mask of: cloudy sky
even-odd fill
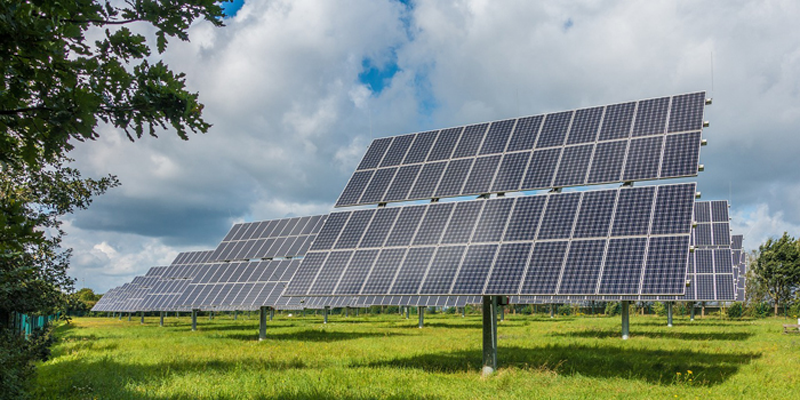
[[[298,0],[240,0],[227,7],[229,15],[222,29],[201,21],[190,29],[191,43],[172,42],[163,59],[175,70],[186,72],[188,88],[201,94],[206,120],[214,124],[209,133],[183,141],[169,133],[132,143],[114,129],[102,127],[100,140],[79,145],[71,155],[86,176],[117,175],[123,184],[97,199],[91,207],[68,218],[66,245],[75,248],[71,272],[79,283],[102,293],[157,265],[167,265],[181,251],[214,249],[233,223],[328,212],[372,138],[485,121],[703,90],[714,100],[704,116],[712,125],[703,132],[709,143],[700,156],[706,168],[697,179],[704,200],[730,200],[734,233],[746,234],[745,247],[752,250],[769,237],[786,232],[800,236],[800,27],[799,1],[576,1],[570,2],[349,0],[345,2]]]

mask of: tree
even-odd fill
[[[158,54],[166,50],[169,37],[188,41],[188,28],[195,20],[202,19],[221,27],[222,9],[212,0],[126,0],[118,2],[102,2],[98,0],[77,0],[62,2],[51,0],[0,1],[0,68],[3,78],[0,88],[0,255],[0,354],[9,356],[0,360],[0,398],[22,398],[31,361],[47,357],[48,332],[39,332],[26,340],[12,331],[11,322],[14,313],[49,314],[66,308],[73,281],[67,274],[70,250],[62,248],[61,216],[88,207],[94,197],[117,185],[118,181],[111,175],[98,179],[85,178],[70,165],[68,154],[76,142],[97,139],[99,123],[122,129],[132,141],[146,134],[154,136],[169,127],[185,140],[190,132],[206,133],[210,126],[202,118],[202,108],[196,94],[186,91],[184,74],[173,72],[162,62],[153,57],[146,35],[137,32],[152,31]],[[100,39],[90,41],[87,36]]]
[[[791,299],[792,294],[800,285],[800,243],[786,233],[780,239],[776,240],[771,238],[764,244],[759,247],[759,255],[752,267],[755,284],[773,301],[775,314],[777,317],[779,305]]]

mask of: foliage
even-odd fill
[[[55,342],[51,334],[51,326],[35,330],[29,337],[17,335],[11,330],[0,330],[0,352],[0,389],[0,400],[9,399],[17,400],[28,398],[27,386],[34,373],[33,361],[46,361],[50,355],[50,346]]]
[[[619,302],[607,302],[605,308],[604,312],[607,316],[611,316],[620,315],[621,313],[621,303]]]
[[[557,309],[557,313],[560,315],[565,315],[565,316],[573,314],[573,310],[571,304],[561,304]]]
[[[498,326],[498,373],[481,379],[481,316],[471,315],[465,318],[443,314],[426,317],[426,327],[417,329],[417,321],[390,314],[377,315],[361,313],[359,317],[332,318],[323,326],[321,316],[293,317],[278,316],[268,323],[266,340],[258,342],[258,318],[222,316],[198,320],[198,332],[190,332],[190,318],[166,318],[164,327],[158,327],[158,317],[146,318],[144,325],[114,318],[75,318],[73,324],[58,328],[59,341],[53,349],[53,357],[38,367],[34,396],[45,399],[307,399],[557,399],[786,399],[795,397],[800,385],[796,370],[795,336],[781,335],[781,322],[773,319],[738,321],[711,316],[691,322],[679,316],[670,329],[662,317],[630,314],[631,338],[621,341],[619,317],[568,317],[556,319],[509,314]]]
[[[753,271],[754,282],[762,288],[774,305],[774,313],[777,317],[779,306],[791,300],[793,294],[800,286],[800,243],[785,232],[782,237],[776,240],[771,238],[764,244],[759,247],[759,256],[751,267]]]
[[[69,315],[86,315],[100,299],[102,295],[95,294],[93,290],[89,288],[82,288],[69,296],[69,302],[67,311]]]
[[[741,318],[743,315],[744,310],[741,302],[735,302],[725,310],[728,318]]]
[[[666,316],[667,312],[665,304],[661,302],[653,302],[652,305],[652,309],[653,313],[659,316]]]
[[[88,207],[93,197],[117,185],[116,178],[87,179],[69,165],[68,153],[76,142],[97,139],[99,122],[122,129],[131,141],[169,127],[186,140],[189,132],[206,132],[210,125],[203,120],[197,94],[186,91],[184,74],[171,71],[162,61],[154,61],[145,36],[137,31],[153,30],[158,54],[165,52],[168,38],[188,40],[188,27],[200,17],[219,27],[222,10],[213,0],[128,0],[121,2],[31,0],[0,2],[0,64],[4,77],[0,86],[0,303],[0,354],[8,354],[9,360],[0,364],[0,375],[14,377],[10,387],[23,389],[22,380],[29,375],[28,364],[40,351],[30,349],[8,338],[12,312],[46,315],[67,307],[73,280],[66,274],[71,250],[62,248],[61,216]],[[9,388],[2,395],[14,397],[24,394]],[[29,343],[44,343],[48,342],[32,338]]]

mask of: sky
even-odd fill
[[[173,41],[161,57],[173,70],[185,72],[188,89],[199,94],[206,120],[214,125],[207,133],[180,140],[172,131],[131,143],[121,131],[101,125],[97,141],[78,144],[70,155],[87,178],[115,174],[123,184],[96,198],[90,208],[65,218],[65,245],[74,249],[70,272],[80,286],[103,292],[145,273],[151,266],[168,265],[179,252],[213,249],[234,223],[325,213],[329,212],[372,138],[703,90],[714,100],[704,116],[711,124],[703,133],[709,144],[700,151],[705,170],[696,179],[703,200],[730,200],[733,233],[745,234],[745,248],[751,250],[786,231],[800,237],[800,97],[800,2],[727,0],[691,1],[589,1],[551,2],[467,0],[444,1],[351,0],[346,3],[303,0],[237,0],[225,5],[225,28],[198,21],[189,29],[190,42]]]

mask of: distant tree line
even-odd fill
[[[747,290],[746,311],[752,315],[764,315],[768,306],[776,317],[783,311],[790,316],[800,315],[800,241],[785,233],[778,239],[771,238],[748,255]]]

